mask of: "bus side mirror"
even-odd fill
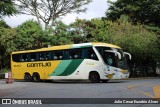
[[[126,52],[124,52],[124,55],[128,55],[130,60],[131,60],[131,54]]]
[[[110,50],[105,50],[105,52],[107,52],[114,53],[116,57],[117,55],[120,60],[121,58],[121,54],[119,52]]]
[[[121,58],[121,54],[118,52],[116,52],[117,55],[120,60]]]

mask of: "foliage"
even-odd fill
[[[146,30],[144,25],[136,24],[138,25],[131,25],[133,24],[127,21],[124,21],[123,18],[118,20],[116,21],[118,22],[113,22],[111,23],[109,29],[111,33],[112,31],[112,37],[111,35],[113,42],[114,43],[121,46],[125,49],[134,54],[139,53],[153,53],[157,52],[155,50],[157,49],[155,44],[154,44],[157,38],[155,33],[153,32],[149,32],[151,31]]]
[[[6,24],[7,23],[3,20],[0,20],[0,27],[9,28],[10,28],[10,26]]]
[[[6,73],[10,72],[10,69],[8,69],[4,68],[0,70],[0,79],[5,79],[5,73]]]
[[[155,76],[156,73],[154,69],[155,69],[155,66],[154,66],[157,61],[160,50],[160,49],[157,43],[157,37],[155,32],[148,31],[144,25],[136,24],[138,25],[132,25],[132,23],[128,22],[127,22],[122,18],[118,20],[117,21],[117,22],[112,23],[109,28],[110,28],[110,31],[113,32],[112,38],[113,44],[115,44],[119,45],[126,51],[130,52],[132,56],[132,59],[130,63],[131,75],[132,76],[136,76],[140,75],[145,76]],[[136,74],[135,75],[136,71],[140,71],[140,74]],[[152,68],[152,74],[150,74],[151,70]],[[137,70],[138,69],[140,70]]]
[[[41,20],[45,23],[45,27],[47,30],[47,28],[51,23],[51,26],[53,26],[56,19],[69,13],[76,12],[85,12],[86,10],[87,9],[83,6],[91,2],[93,0],[16,0],[17,2],[18,8],[20,12],[21,10],[21,13],[31,15],[36,17],[40,25],[40,20]]]
[[[133,54],[140,53],[156,53],[157,49],[158,51],[158,45],[157,47],[156,42],[157,38],[155,33],[147,30],[146,27],[146,26],[138,24],[136,25],[132,25],[132,23],[128,21],[128,19],[125,15],[115,22],[109,21],[110,20],[92,19],[91,21],[87,20],[79,20],[81,19],[76,20],[76,22],[71,24],[70,26],[70,30],[72,27],[72,34],[74,35],[81,36],[85,38],[90,42],[95,41],[100,42],[104,42],[111,43],[119,45],[127,51],[128,51]],[[87,38],[87,34],[88,35],[91,34],[91,38]]]
[[[70,24],[68,29],[68,33],[72,38],[73,42],[76,43],[86,42],[86,36],[90,33],[89,30],[90,29],[87,29],[89,25],[88,22],[90,22],[86,20],[76,19],[76,21],[74,23]]]
[[[4,16],[11,16],[15,14],[16,14],[16,9],[13,4],[12,0],[1,0],[0,3],[0,18],[2,18]]]
[[[160,0],[118,0],[114,2],[110,1],[109,0],[110,6],[108,10],[107,9],[106,15],[107,19],[113,20],[114,21],[120,18],[121,15],[125,15],[129,16],[132,21],[133,22],[145,24],[154,24],[158,26],[160,26],[160,20],[159,22],[160,12]]]
[[[38,48],[43,47],[44,43],[42,42],[46,39],[45,38],[43,35],[43,31],[41,25],[40,27],[38,23],[33,21],[34,20],[30,20],[25,22],[24,23],[17,27],[17,31],[18,35],[17,34],[16,42],[18,43],[17,45],[17,49],[20,50],[32,49],[36,47]]]
[[[8,67],[9,66],[8,61],[9,63],[9,56],[12,51],[16,50],[16,45],[14,41],[17,35],[17,34],[16,30],[9,27],[4,21],[0,21],[0,68],[4,67]]]
[[[70,38],[67,34],[67,24],[66,26],[63,22],[59,21],[56,21],[56,27],[55,27],[51,30],[47,31],[44,31],[40,25],[36,22],[32,21],[34,20],[30,20],[28,21],[27,21],[21,25],[17,27],[18,37],[17,35],[16,42],[18,43],[17,45],[17,49],[21,50],[32,49],[38,48],[47,47],[50,45],[54,46],[55,45],[61,45],[65,44],[72,43],[70,40]]]
[[[130,19],[126,16],[121,16],[121,18],[114,22],[113,22],[109,20],[93,19],[89,21],[90,20],[79,20],[81,19],[76,20],[76,22],[71,24],[70,27],[71,30],[72,28],[72,34],[76,36],[82,37],[81,41],[79,41],[79,43],[84,42],[92,42],[96,41],[99,42],[103,42],[115,44],[121,46],[124,50],[125,51],[130,52],[133,57],[132,62],[131,60],[130,65],[132,65],[131,69],[132,75],[136,76],[133,74],[132,73],[135,72],[135,67],[132,66],[136,66],[136,68],[140,67],[142,69],[139,71],[143,71],[142,74],[144,76],[148,75],[149,77],[149,71],[147,70],[151,69],[152,65],[155,65],[155,63],[159,57],[160,50],[157,39],[157,36],[155,32],[153,32],[146,27],[146,25],[142,25],[140,24],[134,25],[130,22],[128,20]],[[146,67],[144,68],[147,64],[148,68]],[[151,74],[155,75],[155,72]],[[89,37],[86,35],[90,35]]]
[[[79,43],[84,42],[88,42],[99,41],[103,42],[104,40],[104,38],[106,34],[105,23],[106,25],[105,21],[103,21],[99,19],[93,19],[90,21],[91,20],[86,20],[76,19],[76,21],[69,26],[69,30],[70,28],[69,32],[73,37],[77,37],[78,40],[82,40],[78,42],[81,42]],[[76,41],[75,43],[77,43]]]
[[[68,32],[68,26],[66,25],[61,21],[56,21],[55,24],[55,26],[52,30],[52,34],[50,35],[51,39],[51,45],[61,45],[74,43],[71,41],[71,37]]]
[[[132,65],[138,64],[140,69],[142,69],[139,71],[143,71],[143,75],[147,75],[146,74],[148,70],[153,71],[155,72],[156,64],[156,63],[160,62],[160,57],[159,59],[160,51],[160,24],[159,18],[160,16],[160,1],[158,0],[131,0],[133,1],[125,0],[117,0],[116,2],[108,1],[110,5],[109,9],[106,13],[106,18],[102,19],[107,19],[118,22],[118,24],[108,28],[114,29],[118,27],[119,26],[125,30],[120,32],[120,28],[116,29],[117,33],[115,31],[116,38],[112,39],[119,42],[116,43],[124,45],[128,44],[129,50],[134,55],[132,56],[136,59],[133,61],[132,59]],[[126,25],[122,26],[122,20],[118,20],[125,17],[129,20],[130,23]],[[127,35],[129,32],[129,36]],[[117,39],[117,35],[119,35],[118,37]],[[123,40],[121,41],[117,41],[119,40]],[[147,67],[151,66],[151,68]],[[113,28],[111,27],[116,26]],[[153,68],[152,69],[152,70],[149,69]]]
[[[91,21],[92,25],[92,29],[91,32],[92,36],[96,39],[94,41],[102,42],[106,42],[110,43],[110,33],[111,33],[108,29],[108,25],[109,23],[108,22],[110,21],[98,19],[92,19]]]
[[[10,69],[3,68],[2,70],[1,68],[0,75],[4,74],[11,71],[10,70]]]

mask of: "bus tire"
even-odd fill
[[[33,81],[35,82],[39,82],[40,80],[40,75],[38,73],[34,73],[32,77],[33,77]]]
[[[91,72],[89,75],[89,80],[93,83],[99,83],[100,81],[100,77],[98,73],[96,72]]]
[[[106,80],[100,80],[104,83],[106,83],[110,80],[108,79]]]
[[[27,82],[31,81],[32,78],[30,74],[29,73],[25,73],[24,78],[25,81]]]

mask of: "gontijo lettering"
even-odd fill
[[[51,65],[51,63],[49,62],[45,62],[47,63],[29,63],[28,62],[27,67],[50,67]]]

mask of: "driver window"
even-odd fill
[[[105,56],[105,60],[106,64],[112,66],[117,67],[117,64],[115,54],[110,53],[106,53]]]
[[[112,55],[108,55],[107,59],[107,63],[108,65],[112,65],[113,64],[113,60],[111,56]]]

